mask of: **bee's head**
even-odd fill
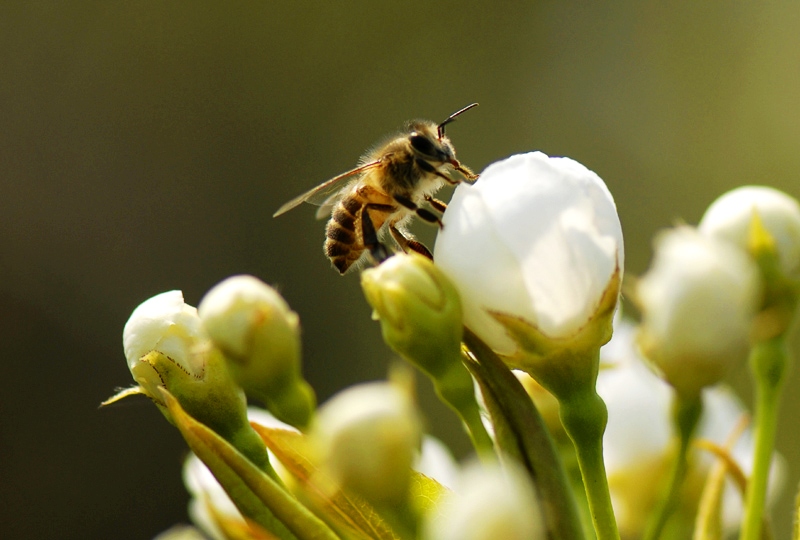
[[[421,158],[427,161],[444,162],[450,162],[454,157],[454,150],[449,140],[446,136],[439,136],[438,126],[431,122],[424,122],[423,121],[410,123],[408,133],[408,140],[414,152]]]
[[[477,103],[473,103],[452,114],[439,124],[425,121],[415,121],[408,124],[408,141],[415,153],[421,158],[433,165],[437,163],[449,163],[457,168],[461,167],[455,157],[455,151],[451,142],[445,134],[445,126],[453,121],[461,114],[477,106]]]

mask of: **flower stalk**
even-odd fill
[[[555,394],[559,401],[561,422],[574,445],[592,519],[598,540],[606,540],[619,539],[619,534],[612,505],[603,456],[603,437],[608,418],[606,405],[595,390],[597,372],[595,369],[594,376],[575,381],[575,385],[567,392]],[[596,359],[592,361],[592,365],[599,366],[599,347],[589,353]]]
[[[655,540],[659,539],[668,520],[680,502],[681,492],[689,466],[689,452],[695,431],[703,411],[702,401],[699,395],[684,396],[676,393],[673,403],[673,423],[675,427],[677,438],[677,446],[666,488],[653,514],[644,538],[648,540]]]
[[[753,348],[749,362],[751,371],[755,379],[756,389],[754,426],[755,436],[754,465],[746,494],[746,509],[743,521],[741,540],[759,540],[761,532],[769,476],[776,433],[781,392],[790,366],[790,357],[784,336],[781,335],[758,343]]]

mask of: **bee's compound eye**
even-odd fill
[[[429,137],[413,133],[410,137],[411,144],[414,149],[422,154],[429,156],[435,156],[437,153],[436,147]]]

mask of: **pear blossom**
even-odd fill
[[[181,291],[175,290],[156,295],[139,305],[132,313],[123,330],[123,346],[128,365],[132,369],[141,357],[155,350],[169,357],[188,371],[194,372],[191,350],[202,334],[201,323],[195,308],[185,303]]]
[[[655,257],[650,269],[638,282],[636,291],[642,314],[642,323],[639,340],[643,353],[674,387],[688,395],[695,395],[702,387],[718,382],[732,366],[744,361],[749,349],[749,329],[759,301],[760,283],[756,266],[745,254],[727,243],[703,236],[691,227],[680,227],[662,233],[657,239]]]
[[[374,382],[355,385],[336,394],[320,408],[314,428],[314,434],[323,468],[338,485],[349,489],[377,505],[393,505],[405,502],[411,481],[411,469],[421,437],[421,421],[409,398],[398,387],[386,382]]]
[[[598,175],[572,159],[550,157],[538,151],[514,156],[489,166],[475,183],[459,185],[443,217],[443,227],[438,236],[434,253],[435,261],[457,285],[464,308],[465,324],[499,353],[512,356],[519,347],[492,316],[492,312],[510,315],[528,323],[551,338],[571,338],[593,318],[615,277],[620,278],[624,262],[622,230],[612,196]]]
[[[547,538],[545,525],[536,495],[526,473],[510,462],[502,466],[496,462],[479,465],[473,464],[464,470],[455,491],[447,495],[436,512],[428,516],[424,528],[423,537],[427,540],[491,540],[495,539],[514,540],[543,540]]]
[[[293,425],[303,427],[307,426],[316,406],[316,398],[312,389],[302,377],[301,366],[299,318],[275,289],[253,276],[237,275],[226,279],[212,288],[201,300],[198,311],[205,330],[215,345],[224,353],[231,376],[243,388],[247,395],[260,401],[280,419]]]
[[[608,407],[608,423],[604,437],[604,456],[612,500],[622,536],[638,537],[656,502],[673,455],[671,442],[673,435],[672,414],[673,388],[649,369],[639,353],[635,343],[636,328],[624,318],[616,321],[613,339],[601,349],[601,361],[604,366],[598,377],[597,390]],[[747,411],[736,396],[726,387],[718,385],[703,391],[704,410],[695,433],[695,438],[709,440],[723,447]],[[730,533],[739,526],[742,513],[741,497],[731,482],[727,481],[723,496],[722,519],[725,530]],[[731,448],[731,455],[746,474],[752,470],[753,439],[751,429],[746,429]],[[687,480],[690,485],[701,486],[715,458],[708,453],[695,450]],[[785,473],[782,457],[775,454],[770,482],[770,499],[774,500],[780,491]],[[700,496],[700,487],[687,493],[696,500],[684,500],[685,508],[695,508]]]
[[[185,303],[181,291],[175,290],[156,295],[139,305],[132,313],[123,330],[123,346],[129,369],[141,392],[157,402],[161,401],[157,388],[164,383],[163,378],[153,366],[151,358],[144,358],[153,352],[162,361],[171,366],[186,379],[203,376],[205,364],[203,358],[196,353],[197,348],[204,338],[201,323],[195,308]],[[119,394],[115,399],[124,394]]]
[[[300,347],[298,334],[299,318],[275,289],[253,276],[245,275],[238,275],[226,279],[211,289],[203,298],[198,307],[198,313],[208,334],[221,349],[237,357],[244,357],[253,353],[252,349],[254,342],[253,333],[257,331],[265,331],[270,334],[269,341],[276,350],[268,351],[274,354],[279,353],[287,357],[286,362],[297,362]]]
[[[456,486],[460,472],[459,467],[448,447],[442,441],[428,434],[423,434],[422,440],[421,449],[412,468],[416,471],[436,480],[438,483],[447,488],[452,489]]]
[[[708,207],[698,227],[701,233],[707,236],[726,240],[732,242],[743,250],[748,250],[751,222],[755,213],[767,231],[774,239],[778,256],[785,275],[796,275],[800,273],[800,205],[797,200],[778,190],[767,186],[743,186],[730,191],[721,196]]]

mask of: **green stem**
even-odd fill
[[[794,509],[795,511],[794,516],[792,540],[800,540],[800,492],[799,490],[795,497],[794,504]]]
[[[469,372],[461,362],[460,356],[451,364],[451,368],[437,377],[432,377],[435,391],[442,400],[446,404],[459,416],[466,428],[469,436],[476,451],[479,456],[485,456],[493,453],[493,442],[482,421],[478,404],[476,398],[472,379]]]
[[[750,367],[756,382],[756,400],[754,420],[755,444],[753,469],[747,490],[745,515],[742,526],[741,540],[758,540],[760,536],[770,469],[776,433],[780,396],[789,366],[790,359],[783,335],[758,342],[753,348],[750,358]]]
[[[559,400],[561,419],[565,430],[572,440],[575,448],[579,466],[583,480],[591,515],[598,540],[619,540],[619,534],[612,506],[603,457],[603,437],[608,415],[606,406],[593,387],[588,385]]]
[[[678,448],[673,462],[668,484],[644,536],[645,540],[657,540],[661,535],[668,520],[680,502],[681,491],[688,467],[688,451],[690,447],[693,434],[702,413],[702,401],[699,395],[688,398],[684,396],[676,395],[673,405],[673,417],[678,439]]]

